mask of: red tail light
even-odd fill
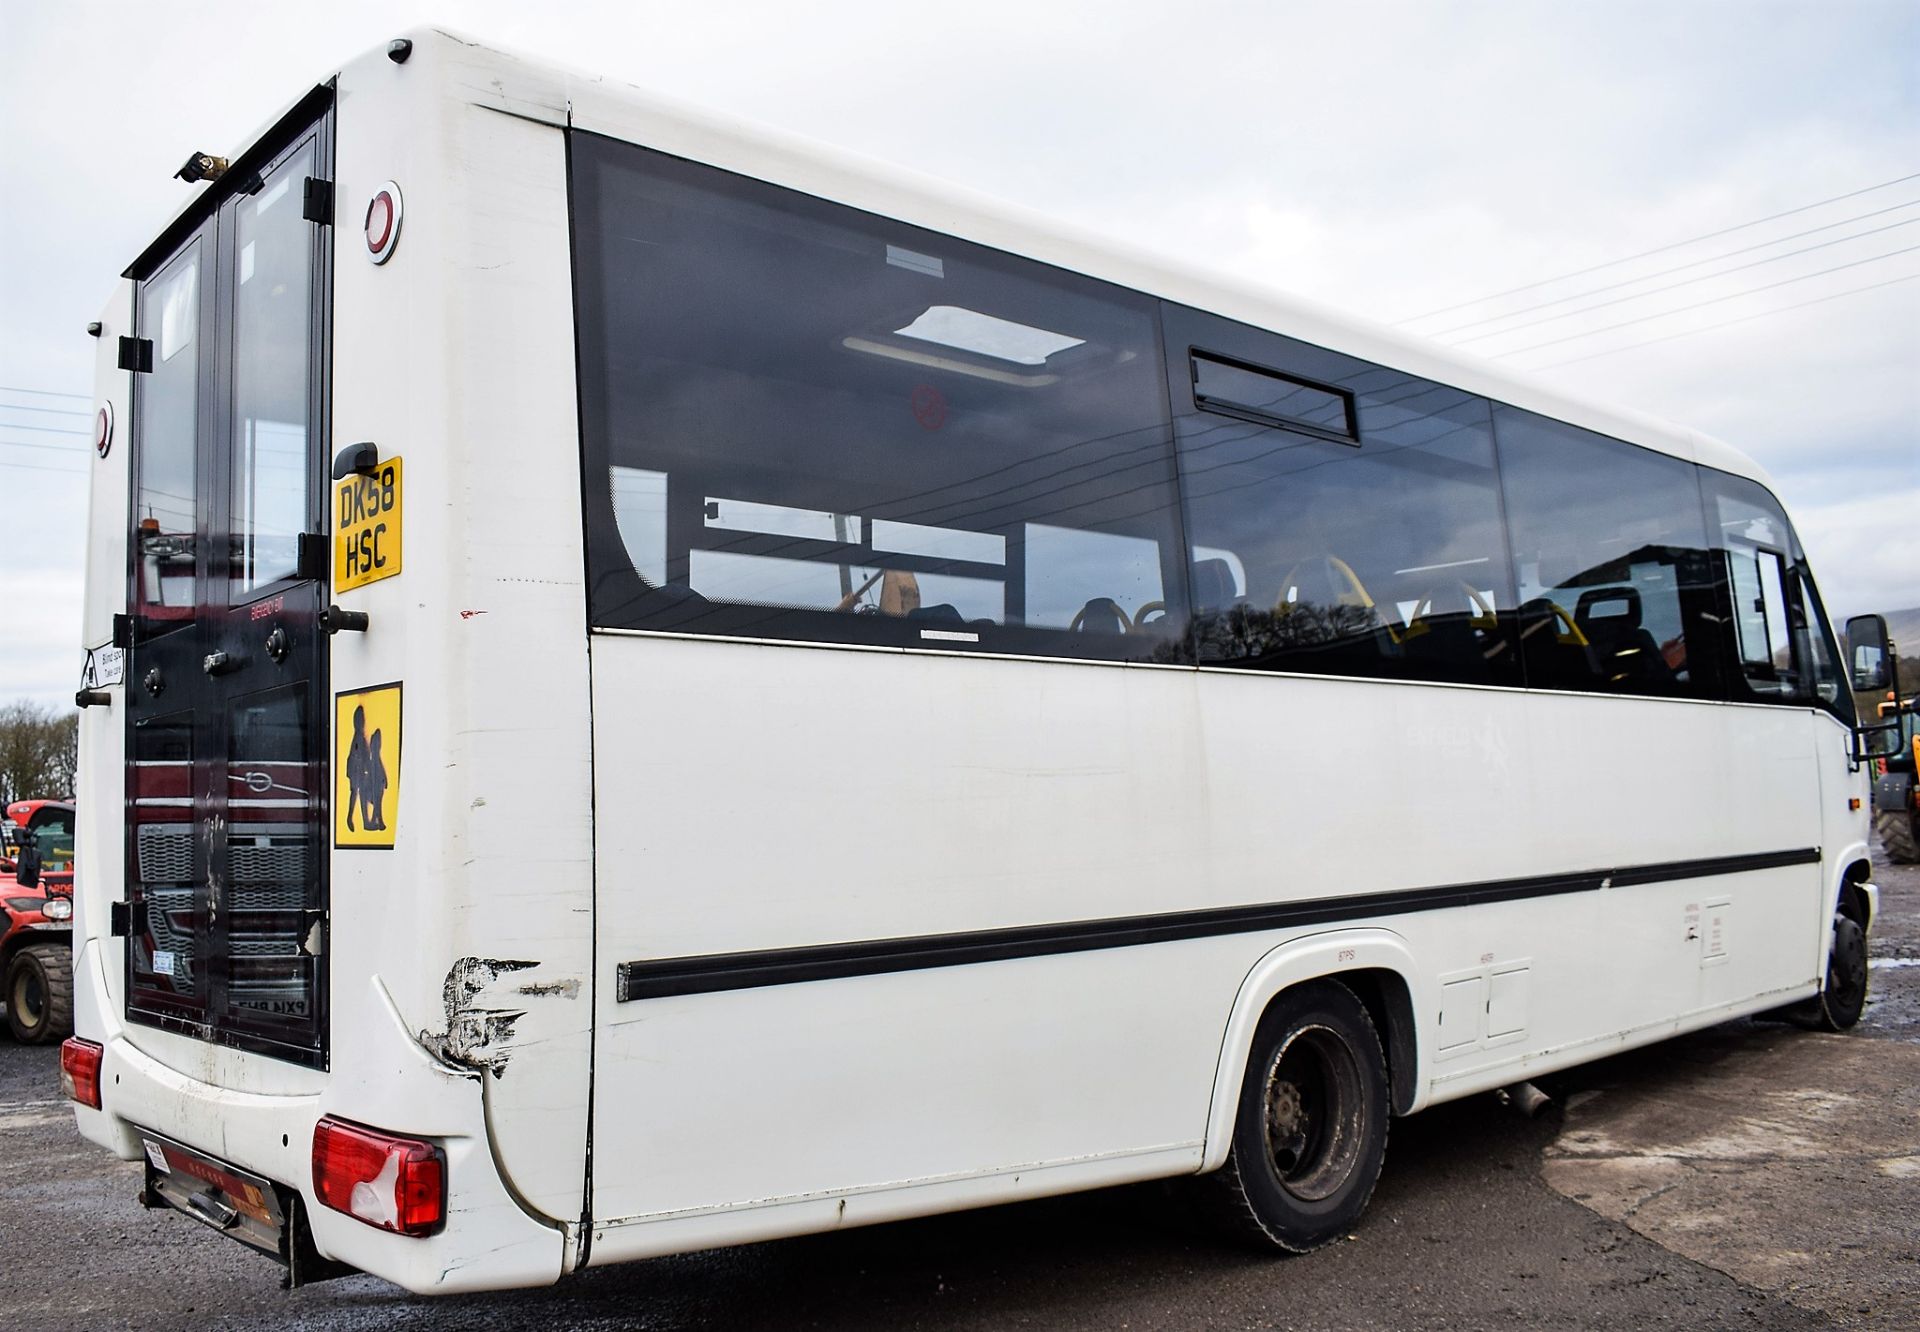
[[[95,1109],[101,1109],[100,1072],[104,1048],[97,1043],[73,1037],[66,1039],[61,1048],[61,1078],[64,1091],[70,1099]]]
[[[437,1232],[445,1220],[445,1153],[431,1143],[394,1136],[326,1116],[315,1125],[312,1150],[312,1171],[315,1194],[322,1204],[381,1229],[412,1236],[424,1236]]]

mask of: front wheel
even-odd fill
[[[14,1038],[24,1044],[40,1044],[63,1038],[72,1033],[73,989],[70,948],[61,945],[37,944],[21,949],[9,967],[6,980],[7,1019]]]
[[[1364,1005],[1345,985],[1327,979],[1303,985],[1280,996],[1262,1017],[1254,1036],[1238,1103],[1231,1149],[1224,1167],[1202,1181],[1209,1208],[1232,1235],[1259,1248],[1303,1253],[1347,1233],[1364,1211],[1383,1166],[1389,1114],[1388,1083],[1381,1041]]]
[[[1836,913],[1833,925],[1834,933],[1825,983],[1816,999],[1813,1026],[1834,1033],[1848,1030],[1857,1023],[1865,1007],[1869,974],[1866,932],[1859,922],[1844,914]]]

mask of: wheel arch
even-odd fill
[[[1877,894],[1871,883],[1872,868],[1865,846],[1850,847],[1847,854],[1840,858],[1842,867],[1833,898],[1835,909],[1853,919],[1865,929],[1872,926]]]
[[[1310,980],[1331,979],[1347,983],[1366,1008],[1379,1033],[1386,1056],[1393,1113],[1403,1116],[1420,1107],[1425,1086],[1415,1014],[1419,1011],[1418,970],[1404,938],[1381,928],[1336,931],[1299,938],[1274,948],[1253,965],[1240,988],[1225,1027],[1210,1107],[1200,1172],[1212,1171],[1224,1164],[1231,1146],[1236,1108],[1255,1029],[1270,1005],[1284,992]]]

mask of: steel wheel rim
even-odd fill
[[[1323,1201],[1337,1191],[1351,1175],[1361,1154],[1361,1135],[1355,1130],[1362,1099],[1360,1064],[1348,1043],[1328,1027],[1313,1024],[1291,1033],[1269,1062],[1264,1083],[1262,1110],[1267,1161],[1283,1191],[1309,1202]]]
[[[38,1026],[44,1014],[45,1002],[44,988],[31,968],[23,968],[14,985],[11,1000],[22,1019],[22,1025],[29,1027]]]
[[[1852,931],[1842,931],[1837,928],[1829,970],[1829,988],[1836,1002],[1844,1008],[1851,1008],[1863,1001],[1865,988],[1864,937],[1857,927]],[[1843,916],[1836,919],[1836,926],[1843,922],[1851,925],[1850,919]]]

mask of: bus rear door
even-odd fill
[[[134,268],[137,335],[122,352],[134,378],[127,750],[127,1015],[131,1020],[317,1067],[326,1065],[325,654],[318,616],[325,604],[324,540],[328,259],[324,213],[314,206],[331,171],[330,116],[324,114],[247,170],[248,177],[166,253]]]

